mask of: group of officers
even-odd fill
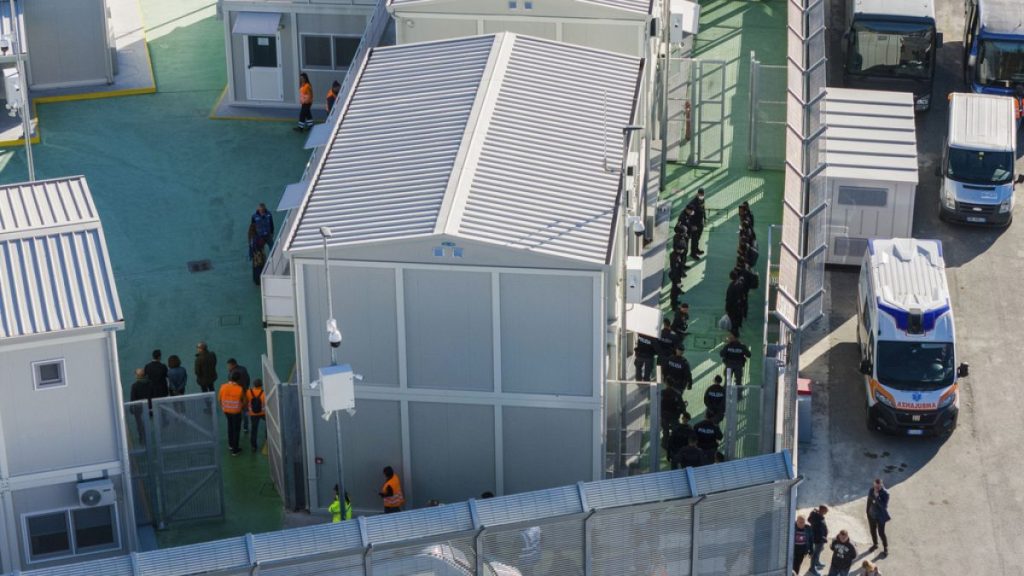
[[[743,202],[739,207],[740,226],[736,260],[736,264],[729,276],[729,284],[726,291],[725,303],[726,315],[728,319],[728,329],[735,337],[739,338],[739,330],[748,315],[748,294],[750,290],[756,290],[759,286],[759,278],[754,269],[759,257],[756,235],[754,231],[754,219],[747,202]]]

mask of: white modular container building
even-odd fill
[[[830,88],[826,96],[824,120],[826,126],[825,149],[829,222],[826,263],[840,265],[860,265],[869,239],[911,237],[918,175],[918,166],[913,95],[909,93]]]
[[[330,265],[334,315],[345,338],[335,355],[364,378],[355,385],[356,414],[341,413],[344,485],[358,509],[380,510],[381,467],[391,464],[400,475],[411,506],[433,499],[455,501],[485,492],[513,493],[603,477],[603,390],[613,352],[617,286],[625,205],[637,206],[636,183],[627,184],[625,164],[624,128],[634,122],[642,59],[507,33],[462,39],[374,49],[360,72],[303,200],[282,236],[294,290],[295,327],[309,505],[321,509],[331,501],[338,461],[335,422],[322,420],[318,388],[311,386],[332,357],[325,330],[329,304],[324,271],[325,246]],[[630,149],[644,145],[634,137]]]
[[[0,363],[3,400],[0,404],[0,566],[6,571],[40,567],[126,553],[135,549],[135,528],[123,416],[115,331],[123,327],[123,318],[101,224],[84,177],[75,177],[10,185],[0,188]]]

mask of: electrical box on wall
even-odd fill
[[[626,302],[632,304],[637,304],[641,302],[643,291],[643,257],[639,256],[631,256],[627,257],[626,270]]]
[[[670,5],[669,30],[669,42],[675,44],[680,44],[689,36],[693,36],[698,35],[700,4],[686,0],[671,0]]]
[[[321,402],[325,416],[340,410],[350,410],[355,408],[354,395],[354,386],[355,376],[351,366],[347,364],[324,367],[319,370],[319,374],[321,386]]]

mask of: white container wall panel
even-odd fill
[[[484,272],[468,272],[449,270],[404,269],[404,284],[406,359],[409,388],[492,391],[494,378],[493,357],[493,331],[491,274]]]
[[[384,481],[382,471],[385,466],[392,466],[406,487],[407,477],[403,474],[400,402],[394,401],[360,399],[357,394],[357,406],[355,414],[341,413],[345,489],[349,494],[355,509],[383,511],[383,505],[378,493]],[[315,466],[318,479],[317,492],[318,501],[323,508],[333,500],[333,486],[338,483],[337,468],[337,433],[335,423],[336,413],[329,422],[321,419],[322,410],[319,396],[312,396],[311,403],[315,432],[314,437],[315,457],[323,458],[323,463]]]
[[[562,25],[562,32],[561,41],[568,43],[611,51],[618,53],[640,57],[644,56],[644,39],[646,35],[646,27],[643,22],[615,23],[603,23],[566,21]]]
[[[447,503],[460,501],[487,491],[496,492],[494,407],[490,405],[409,402],[409,431],[414,501],[412,506],[423,507],[431,498]]]
[[[396,35],[398,44],[407,44],[451,38],[474,36],[479,34],[480,21],[473,19],[453,19],[413,16],[396,20]]]
[[[557,36],[557,23],[549,21],[540,21],[533,19],[514,20],[510,19],[488,19],[483,21],[483,33],[488,34],[502,32],[510,32],[552,40],[556,40]]]
[[[25,17],[31,85],[35,89],[71,85],[105,84],[112,80],[108,73],[111,55],[106,30],[106,10],[102,0],[32,0],[22,3]]]
[[[501,372],[502,392],[580,396],[593,396],[595,392],[594,379],[594,281],[592,277],[511,273],[502,273],[500,278]]]
[[[9,475],[14,476],[119,460],[120,456],[113,404],[113,388],[105,361],[108,356],[108,340],[101,336],[92,339],[0,352],[0,365],[3,371],[3,400],[0,405]],[[63,359],[66,385],[36,390],[32,362]],[[45,434],[34,433],[45,429]]]
[[[517,0],[518,14],[528,14],[536,18],[551,17],[598,19],[622,19],[641,20],[649,14],[651,6],[651,0],[534,0],[530,12],[526,12],[524,0]],[[475,14],[510,17],[510,0],[391,0],[396,14],[413,14],[417,12],[460,15],[467,14]]]
[[[336,351],[338,362],[351,364],[355,372],[365,378],[359,385],[399,387],[397,312],[395,278],[395,269],[389,268],[353,267],[332,265],[332,285],[335,317],[343,336],[343,343]],[[330,365],[331,357],[326,335],[326,321],[329,316],[323,265],[305,264],[303,268],[303,278],[305,314],[304,343],[309,373],[314,378],[319,368]]]
[[[296,14],[299,48],[298,63],[301,71],[308,74],[313,91],[313,104],[316,109],[325,109],[327,93],[333,81],[343,82],[349,68],[340,62],[335,62],[335,69],[308,66],[305,51],[305,35],[347,37],[356,47],[367,24],[368,14]],[[295,82],[290,76],[285,76],[286,85]]]
[[[283,93],[283,102],[272,102],[276,105],[292,103],[298,105],[298,80],[300,60],[295,48],[296,40],[296,31],[289,16],[285,13],[280,20],[277,43],[281,55],[278,64],[281,69]],[[233,83],[234,99],[241,102],[248,101],[246,71],[248,63],[245,59],[245,35],[230,33],[231,56],[231,71]],[[313,84],[314,98],[324,98],[329,85],[321,86]],[[229,12],[230,23],[229,30],[233,28],[239,12]]]
[[[594,444],[593,431],[593,411],[588,409],[573,409],[503,406],[502,412],[504,494],[511,494],[594,480],[593,463]]]

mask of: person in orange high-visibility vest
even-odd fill
[[[258,378],[253,381],[253,387],[245,391],[245,409],[249,416],[251,425],[250,439],[253,453],[257,453],[260,449],[259,438],[260,423],[265,420],[265,414],[266,398],[264,393],[262,380]]]
[[[328,114],[330,114],[336,101],[337,97],[340,92],[341,85],[338,81],[334,81],[327,95],[326,100],[326,110]]]
[[[401,488],[400,480],[389,465],[382,470],[386,480],[379,494],[383,501],[385,513],[401,512],[401,507],[405,501]]]
[[[299,95],[300,111],[297,126],[293,129],[300,131],[311,128],[313,125],[311,108],[313,99],[313,92],[307,73],[301,73],[299,79]]]
[[[238,381],[242,376],[237,372],[232,374],[228,382],[221,385],[218,397],[221,408],[227,418],[228,440],[231,455],[236,456],[242,452],[239,446],[239,441],[242,418],[244,391]]]

